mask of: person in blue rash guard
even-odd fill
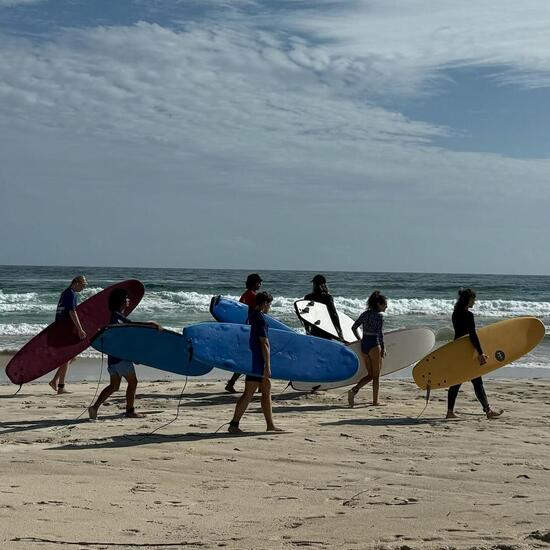
[[[460,289],[458,293],[458,299],[455,305],[452,317],[453,327],[455,331],[455,340],[463,336],[468,335],[472,344],[478,353],[479,364],[484,365],[487,361],[487,357],[483,352],[476,330],[474,316],[470,309],[475,304],[476,294],[472,289]],[[471,380],[477,398],[481,405],[488,419],[498,418],[503,412],[502,410],[498,411],[491,410],[484,388],[481,376]],[[456,400],[461,384],[457,384],[449,388],[448,393],[448,408],[446,418],[449,419],[458,418],[454,412],[454,408]]]
[[[245,390],[237,402],[233,418],[229,424],[228,431],[232,433],[243,433],[238,424],[256,392],[259,388],[262,394],[261,405],[267,426],[267,431],[282,431],[274,425],[272,414],[271,389],[270,348],[268,336],[268,324],[264,315],[268,312],[273,299],[270,293],[260,291],[256,296],[256,307],[249,311],[249,318],[250,330],[249,345],[252,357],[252,375],[247,375],[245,379]]]
[[[71,282],[70,286],[61,293],[56,310],[55,321],[60,320],[69,315],[77,331],[80,340],[83,340],[88,336],[83,329],[76,311],[77,303],[77,294],[83,290],[87,285],[87,281],[84,275],[77,275]],[[58,368],[53,378],[49,383],[53,390],[59,394],[68,393],[65,389],[65,379],[71,360]]]
[[[382,313],[387,309],[387,299],[378,291],[374,291],[368,299],[367,308],[353,324],[352,329],[358,340],[359,336],[357,331],[358,327],[362,324],[363,335],[361,341],[361,352],[364,358],[368,374],[360,380],[353,388],[348,391],[348,400],[349,406],[353,408],[356,394],[363,386],[372,381],[373,385],[373,405],[379,405],[378,399],[379,387],[379,379],[382,366],[382,361],[386,354],[383,336],[383,323],[384,321]]]
[[[94,421],[97,417],[98,409],[105,400],[113,393],[119,389],[122,378],[125,378],[127,382],[126,401],[126,411],[125,416],[129,418],[138,418],[142,416],[135,412],[134,405],[136,391],[138,382],[133,362],[110,356],[108,356],[108,369],[110,376],[110,384],[105,388],[102,391],[94,404],[88,408],[89,417]],[[112,291],[109,297],[108,305],[111,312],[110,325],[123,324],[131,324],[132,322],[122,314],[128,308],[130,301],[128,293],[125,289],[117,288]],[[161,326],[154,322],[142,323],[139,324],[144,324],[162,330]]]

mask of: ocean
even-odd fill
[[[59,294],[76,274],[85,274],[90,286],[79,295],[81,301],[111,284],[124,279],[137,278],[144,283],[146,290],[144,299],[132,315],[133,320],[153,320],[177,332],[189,324],[213,320],[208,310],[211,297],[218,294],[237,299],[243,291],[248,270],[139,268],[21,266],[0,266],[0,354],[12,354],[37,333],[52,322]],[[381,290],[389,300],[384,330],[425,325],[437,332],[436,347],[452,339],[451,315],[458,288],[462,286],[477,290],[477,301],[473,310],[478,326],[517,316],[532,315],[542,320],[546,327],[550,326],[550,276],[540,276],[338,272],[324,272],[337,308],[355,319],[363,311],[369,294],[375,289]],[[260,272],[264,282],[262,288],[274,296],[271,314],[290,326],[300,330],[301,326],[294,312],[293,302],[311,291],[311,279],[315,273],[304,271],[264,271]],[[546,336],[543,342],[531,353],[509,367],[496,371],[496,376],[550,376],[550,337]],[[83,355],[98,356],[97,352],[89,348]]]

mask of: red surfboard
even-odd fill
[[[139,280],[127,280],[109,287],[89,298],[76,307],[76,311],[82,326],[87,335],[86,339],[80,340],[75,326],[69,316],[52,323],[22,347],[6,366],[6,374],[13,383],[20,384],[30,382],[46,374],[72,359],[88,347],[91,341],[98,331],[109,323],[111,313],[108,308],[108,299],[112,291],[117,288],[122,288],[128,291],[131,303],[125,313],[129,314],[140,302],[144,294],[144,286]]]

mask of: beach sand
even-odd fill
[[[71,394],[56,396],[46,384],[29,384],[14,398],[15,385],[0,385],[0,547],[13,550],[62,547],[83,549],[138,548],[224,548],[253,549],[305,548],[384,549],[514,549],[550,547],[550,380],[487,380],[486,387],[492,407],[506,409],[503,418],[489,422],[483,415],[470,384],[463,385],[457,404],[460,421],[444,421],[446,392],[434,392],[430,404],[420,419],[416,419],[424,406],[424,396],[410,380],[383,380],[381,388],[382,407],[370,407],[370,387],[359,394],[356,409],[347,408],[342,389],[316,395],[299,394],[288,388],[274,403],[275,420],[287,433],[267,434],[257,399],[240,423],[246,434],[234,437],[218,427],[230,420],[237,397],[223,392],[223,383],[210,380],[189,380],[182,400],[178,419],[167,426],[162,425],[174,419],[183,381],[144,382],[138,386],[137,410],[146,416],[141,419],[124,419],[124,391],[120,391],[99,412],[99,421],[75,420],[95,395],[97,381],[70,383]],[[283,390],[285,384],[276,382],[274,394]]]

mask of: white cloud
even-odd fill
[[[105,247],[117,245],[108,232],[111,202],[125,201],[152,227],[158,242],[201,226],[201,233],[187,247],[190,258],[211,258],[210,243],[224,253],[237,247],[255,249],[266,232],[251,235],[240,209],[253,210],[268,205],[256,221],[280,232],[273,247],[306,233],[311,254],[335,247],[333,266],[360,268],[356,258],[346,260],[341,243],[360,247],[366,234],[390,246],[405,238],[402,254],[414,259],[406,265],[383,263],[379,269],[418,269],[418,258],[430,259],[425,245],[433,235],[443,251],[447,239],[459,241],[466,251],[482,232],[507,242],[528,242],[529,216],[522,218],[523,229],[517,229],[518,209],[537,209],[550,194],[547,183],[550,161],[511,159],[501,155],[447,151],[440,145],[453,130],[410,118],[377,104],[376,97],[430,93],[448,67],[479,65],[507,67],[497,78],[531,87],[549,74],[541,40],[549,21],[528,2],[515,10],[510,3],[487,6],[414,1],[398,4],[385,2],[321,3],[321,8],[274,15],[269,25],[264,12],[246,17],[237,10],[223,23],[211,19],[172,29],[144,22],[134,26],[62,30],[40,42],[0,35],[0,115],[5,153],[0,149],[1,166],[11,175],[24,170],[30,197],[10,191],[19,205],[35,204],[42,209],[45,236],[55,222],[61,239],[75,188],[81,191],[108,229],[94,231],[89,245],[97,257]],[[445,225],[450,212],[455,221],[447,228],[433,229],[435,221]],[[162,265],[163,248],[153,245],[155,261]],[[25,143],[32,144],[33,162],[27,162]],[[92,228],[98,215],[92,214],[85,225]],[[2,220],[18,221],[8,210]],[[316,211],[304,222],[306,208]],[[319,244],[318,233],[328,236]],[[284,252],[277,261],[284,266]]]
[[[550,34],[550,3],[537,0],[527,0],[519,3],[513,0],[487,0],[482,2],[445,0],[412,0],[405,2],[389,2],[385,0],[358,0],[353,2],[337,3],[332,11],[309,11],[302,17],[294,13],[284,21],[285,25],[323,40],[343,66],[353,63],[365,67],[361,73],[368,88],[382,93],[417,94],[438,83],[441,70],[458,67],[479,66],[493,67],[503,82],[535,87],[550,84],[550,58],[547,54]]]

